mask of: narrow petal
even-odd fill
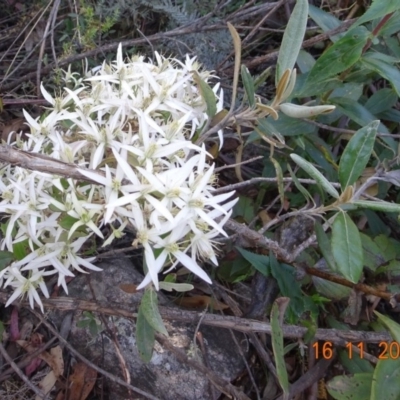
[[[184,253],[180,251],[178,251],[173,253],[174,255],[181,263],[183,265],[189,270],[202,279],[208,283],[212,283],[210,279],[206,273],[203,270],[194,260]]]

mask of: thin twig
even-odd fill
[[[56,341],[56,337],[52,337],[49,341],[45,343],[36,350],[33,352],[26,355],[22,360],[15,364],[21,369],[27,366],[31,361],[42,353],[46,350]],[[2,372],[0,376],[0,382],[7,380],[14,371],[15,370],[11,367],[5,371]]]
[[[353,135],[358,131],[342,128],[340,128],[324,124],[314,120],[307,119],[303,119],[303,121],[326,130],[336,133],[341,134],[348,134]],[[377,132],[377,136],[379,137],[383,137],[400,138],[400,134],[394,134],[381,132]]]
[[[0,352],[5,359],[16,373],[33,392],[42,399],[45,399],[46,395],[31,382],[11,358],[1,342],[0,343]]]
[[[169,40],[169,38],[197,32],[205,32],[219,30],[226,30],[227,28],[225,24],[217,24],[206,26],[200,26],[196,29],[193,29],[193,25],[185,28],[179,28],[166,32],[159,33],[146,37],[146,39],[142,38],[133,39],[118,41],[100,46],[88,51],[70,56],[60,60],[58,60],[58,67],[60,67],[71,64],[77,61],[96,56],[96,55],[116,50],[120,44],[124,47],[129,47],[146,44],[149,41],[155,42],[165,40]],[[36,78],[36,71],[28,73],[19,79],[1,86],[2,91],[7,91],[17,87],[22,82]],[[56,67],[56,63],[52,63],[42,69],[42,73],[47,73],[52,71]]]
[[[232,164],[219,167],[214,170],[216,173],[221,171],[222,170],[227,169],[246,164],[251,163],[255,161],[263,158],[263,156],[257,156],[247,160],[243,161],[239,163]]]
[[[43,40],[40,48],[37,67],[36,79],[37,91],[37,95],[39,98],[41,97],[40,86],[41,69],[46,42],[46,39],[51,25],[54,30],[54,21],[58,11],[60,3],[60,0],[54,0],[54,3],[48,19],[46,25],[43,35]],[[48,5],[46,9],[51,5],[52,0],[50,0]]]

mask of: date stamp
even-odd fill
[[[377,358],[380,360],[387,360],[389,359],[394,360],[400,358],[400,343],[395,341],[389,342],[383,341],[378,344],[378,353]],[[334,354],[334,344],[328,340],[324,342],[316,342],[311,346],[314,350],[316,359],[331,359]],[[348,342],[345,346],[349,360],[355,357],[364,358],[365,343],[361,342],[356,343]]]

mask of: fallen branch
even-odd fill
[[[271,325],[267,322],[236,317],[202,313],[166,307],[159,307],[161,315],[164,319],[196,324],[202,318],[202,324],[223,328],[231,329],[245,333],[254,332],[260,332],[271,334]],[[122,308],[124,306],[118,304],[114,307],[97,302],[68,297],[58,297],[60,298],[42,299],[43,304],[46,309],[56,309],[60,311],[67,311],[76,310],[96,312],[112,316],[118,316],[128,318],[136,318],[137,314],[129,310]],[[338,345],[342,345],[343,341],[350,342],[377,343],[385,341],[387,342],[393,340],[388,332],[375,332],[348,330],[326,329],[317,329],[314,337],[315,340],[328,341]],[[307,332],[307,328],[290,325],[282,325],[283,337],[297,339],[303,338]],[[6,304],[9,296],[5,291],[0,291],[0,303]],[[22,301],[22,305],[28,307],[30,302]]]

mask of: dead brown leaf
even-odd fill
[[[189,297],[184,297],[176,300],[176,303],[180,306],[193,309],[194,308],[203,309],[209,307],[214,310],[219,311],[229,308],[229,306],[209,296],[201,295],[196,295]]]
[[[68,387],[68,395],[66,400],[85,400],[89,395],[93,388],[97,378],[97,372],[82,362],[75,364],[73,374],[70,375],[67,387]]]

